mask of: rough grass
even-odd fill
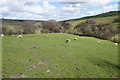
[[[2,71],[3,77],[18,78],[23,77],[32,78],[30,77],[37,78],[111,78],[118,77],[118,46],[114,46],[114,43],[106,40],[102,40],[90,37],[83,37],[74,35],[59,33],[55,33],[57,34],[48,34],[48,38],[45,37],[46,34],[39,34],[23,35],[23,38],[19,39],[15,38],[18,36],[5,36],[2,41],[2,52],[3,50],[2,59]],[[65,40],[70,37],[72,38],[71,42],[69,43],[65,43]],[[72,40],[74,39],[75,37],[79,39],[76,41]],[[101,42],[99,43],[96,41],[100,40]],[[51,70],[48,73],[47,70]]]

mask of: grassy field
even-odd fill
[[[2,40],[2,52],[3,50],[2,59],[2,63],[3,77],[17,78],[21,77],[25,77],[29,78],[33,77],[34,78],[103,78],[118,77],[118,46],[114,46],[114,43],[107,40],[102,40],[96,38],[80,36],[73,35],[60,33],[55,33],[53,34],[48,34],[48,38],[45,37],[46,34],[37,34],[23,35],[23,38],[19,39],[15,38],[18,36],[5,36]],[[69,43],[65,43],[65,40],[70,37],[71,37],[71,42]],[[75,38],[75,37],[79,39],[75,41],[72,39]],[[98,40],[102,42],[99,43],[97,42]]]

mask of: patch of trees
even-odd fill
[[[40,22],[32,21],[24,21],[22,24],[23,33],[25,34],[29,34],[40,33],[54,33],[52,32],[57,33],[64,31],[63,30],[60,25],[59,23],[54,20],[49,20],[51,21],[44,21]]]
[[[6,35],[17,34],[32,34],[47,33],[59,33],[64,31],[64,29],[58,22],[54,20],[44,21],[36,21],[28,20],[20,22],[14,22],[16,21],[10,22],[9,23],[4,20],[3,19],[3,24],[1,28],[2,28],[0,32],[1,33],[8,34]]]
[[[23,21],[21,25],[23,26],[21,26],[23,31],[23,34],[34,34],[35,32],[35,28],[34,27],[35,21],[24,21],[24,23]]]
[[[0,33],[6,34],[7,35],[18,34],[22,34],[23,32],[21,28],[19,27],[15,28],[3,27],[2,26],[2,31]]]
[[[115,18],[113,22],[118,23],[120,23],[120,16],[116,18]]]
[[[51,21],[46,21],[42,23],[43,28],[44,30],[49,32],[50,33],[55,32],[53,33],[58,33],[63,32],[63,29],[61,25],[57,22],[52,20],[53,21],[49,20]]]
[[[64,32],[65,32],[72,27],[70,23],[66,21],[64,21],[59,24],[64,28]],[[70,31],[69,30],[69,32],[70,32]]]
[[[97,24],[96,23],[95,19],[90,19],[85,22],[82,22],[75,27],[73,28],[77,30],[77,35],[86,36],[90,36],[99,38],[113,41],[118,42],[118,39],[116,39],[112,38],[118,34],[118,27],[111,26],[113,25],[111,23],[107,23]]]
[[[21,34],[22,32],[22,30],[19,24],[18,26],[17,23],[7,23],[9,22],[2,21],[2,25],[0,33],[7,34],[8,35],[17,34]]]

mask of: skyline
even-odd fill
[[[39,0],[35,0],[37,1],[31,0],[21,0],[21,2],[20,2],[17,0],[13,0],[12,2],[7,0],[3,0],[5,1],[2,1],[2,6],[0,7],[1,11],[0,14],[0,18],[11,19],[18,19],[27,20],[25,19],[30,20],[48,20],[53,19],[57,21],[61,21],[63,20],[79,18],[89,16],[91,16],[107,12],[112,11],[118,11],[118,0],[115,0],[114,2],[111,0],[105,0],[107,1],[100,0],[96,0],[96,2],[93,2],[93,0],[87,0],[85,3],[83,0],[75,2],[72,2],[72,0],[64,2],[59,0],[58,1],[54,1],[56,0],[49,2],[51,1],[45,0],[47,1]]]

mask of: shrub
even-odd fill
[[[70,29],[72,27],[70,23],[69,22],[65,22],[65,21],[60,24],[64,29],[64,32],[66,32],[66,30]]]
[[[103,39],[108,39],[109,41],[112,36],[112,34],[109,30],[105,30],[107,31],[104,31],[103,36],[102,34]]]
[[[10,35],[12,35],[13,34],[13,30],[11,29],[10,29],[7,34]]]
[[[115,18],[113,22],[118,23],[120,23],[120,17],[116,17],[118,18]]]

